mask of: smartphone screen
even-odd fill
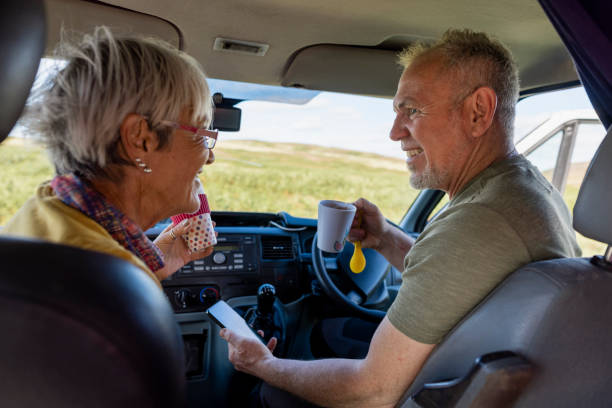
[[[217,324],[222,328],[227,328],[243,336],[259,340],[263,343],[263,339],[256,333],[236,311],[223,300],[219,300],[219,301],[206,310],[206,314]]]

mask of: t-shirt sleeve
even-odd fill
[[[436,344],[475,306],[511,272],[530,261],[529,253],[520,237],[506,220],[496,212],[484,206],[476,204],[461,204],[447,210],[428,226],[415,243],[405,259],[405,267],[399,292],[388,312],[388,318],[395,327],[413,340],[429,344]]]

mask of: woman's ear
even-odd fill
[[[494,90],[489,87],[479,87],[468,99],[468,107],[470,114],[470,124],[469,124],[472,137],[477,138],[486,133],[492,125],[497,107],[497,96]]]
[[[121,144],[126,155],[126,159],[131,162],[135,162],[136,158],[143,160],[147,154],[155,145],[157,139],[155,133],[150,129],[147,121],[142,115],[131,113],[125,117],[120,126],[120,132]]]

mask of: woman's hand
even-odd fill
[[[164,230],[154,241],[164,255],[165,267],[154,272],[160,281],[165,279],[174,273],[183,266],[189,262],[209,256],[214,250],[213,246],[207,248],[201,251],[191,253],[184,240],[180,237],[189,230],[191,219],[187,219],[176,225],[172,224],[165,228]],[[213,226],[216,224],[213,221]]]

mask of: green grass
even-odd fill
[[[408,177],[403,161],[371,154],[295,144],[281,144],[247,141],[226,141],[215,148],[216,160],[214,165],[205,167],[202,177],[212,210],[274,212],[285,211],[295,216],[316,218],[318,202],[322,199],[352,201],[362,196],[380,205],[384,213],[393,220],[398,222],[418,193],[408,186]],[[0,146],[0,171],[3,176],[0,180],[0,225],[4,224],[34,192],[38,184],[52,176],[52,169],[41,147],[28,141],[12,139]]]
[[[295,216],[316,218],[318,202],[323,199],[332,199],[344,201],[353,201],[360,197],[364,197],[380,205],[383,212],[392,220],[399,221],[418,192],[409,187],[407,174],[403,160],[383,157],[372,154],[295,144],[279,144],[249,141],[226,141],[216,150],[216,164],[204,168],[203,180],[212,208],[217,210],[277,212],[283,210]]]
[[[249,141],[225,141],[215,148],[216,160],[214,165],[205,167],[202,176],[212,210],[267,212],[285,211],[294,216],[316,218],[318,202],[323,199],[333,199],[351,202],[362,196],[378,205],[386,216],[393,221],[398,222],[418,193],[408,185],[408,174],[403,160],[384,157],[373,154],[296,144],[283,144]],[[52,176],[52,168],[41,147],[29,141],[10,139],[0,147],[0,225],[4,224],[34,192],[38,184]],[[578,235],[578,241],[583,250],[583,256],[603,253],[605,245]],[[578,182],[569,182],[563,197],[572,209],[578,193]]]
[[[35,144],[13,139],[9,139],[0,146],[0,225],[4,225],[8,220],[34,192],[36,188],[42,181],[50,179],[53,173],[53,169],[42,148]]]

